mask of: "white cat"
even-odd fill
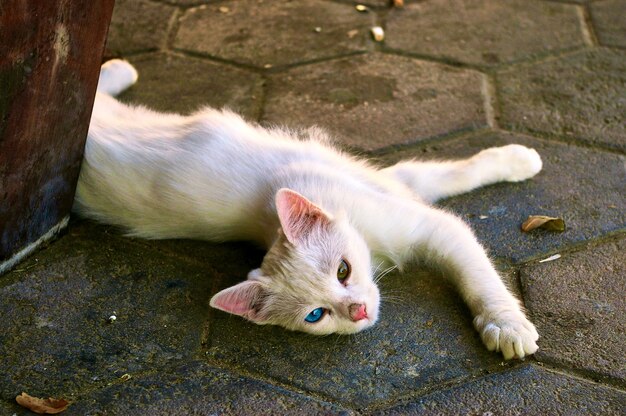
[[[506,360],[535,353],[538,333],[525,316],[517,299],[509,292],[467,224],[454,216],[426,204],[499,181],[522,181],[537,174],[543,165],[537,152],[517,144],[485,150],[466,160],[441,162],[406,161],[381,170],[330,147],[326,134],[316,128],[298,132],[281,129],[267,129],[248,123],[234,113],[205,108],[189,116],[157,113],[146,108],[122,104],[111,97],[134,83],[138,74],[126,61],[116,60],[103,64],[74,206],[81,215],[125,227],[131,235],[147,238],[191,238],[215,241],[252,240],[269,249],[260,268],[250,272],[246,281],[217,293],[210,302],[213,307],[238,315],[258,324],[273,324],[314,334],[353,333],[372,326],[378,320],[380,296],[373,278],[373,266],[384,260],[400,265],[418,258],[435,262],[447,271],[475,318],[474,323],[488,349],[502,352]]]

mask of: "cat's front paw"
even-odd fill
[[[480,334],[482,340],[486,347],[491,351],[500,351],[507,360],[514,358],[522,358],[528,355],[534,354],[538,348],[536,342],[539,336],[533,324],[519,311],[507,311],[503,312],[485,312],[478,315],[474,319],[474,325]]]

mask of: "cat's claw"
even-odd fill
[[[521,359],[536,352],[538,348],[536,342],[539,336],[533,324],[520,312],[514,312],[508,311],[500,313],[484,313],[475,317],[474,324],[480,335],[485,346],[491,351],[501,352],[503,356],[506,360],[517,358]]]

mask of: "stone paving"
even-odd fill
[[[66,415],[313,414],[560,414],[565,415],[626,414],[626,40],[625,0],[573,1],[523,0],[405,0],[405,8],[391,9],[386,0],[362,1],[369,9],[360,13],[352,1],[308,0],[279,1],[117,0],[109,36],[109,50],[130,60],[140,71],[140,81],[120,99],[167,111],[190,112],[202,105],[227,106],[262,124],[318,125],[329,129],[345,149],[387,164],[403,158],[462,158],[490,146],[519,143],[536,148],[544,159],[544,170],[529,182],[495,185],[444,201],[441,205],[465,218],[492,255],[509,285],[521,296],[541,335],[538,354],[523,361],[506,362],[483,347],[464,304],[436,270],[423,270],[417,265],[385,277],[381,291],[392,299],[383,305],[381,321],[373,329],[353,336],[315,337],[271,327],[260,327],[209,308],[207,299],[219,290],[241,280],[260,263],[263,253],[248,244],[215,244],[193,241],[145,241],[124,237],[119,230],[73,218],[65,235],[0,278],[0,415],[29,414],[13,401],[23,390],[32,395],[64,397],[72,401]],[[563,216],[567,231],[522,233],[519,225],[531,214]],[[373,24],[386,28],[385,42],[374,42],[368,31]],[[559,253],[557,261],[539,261]]]

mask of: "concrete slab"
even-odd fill
[[[356,148],[369,150],[378,149],[391,145],[416,142],[426,138],[486,126],[487,124],[481,91],[483,81],[482,74],[469,70],[461,70],[434,63],[419,61],[408,58],[383,54],[371,54],[310,65],[291,69],[284,73],[273,75],[269,78],[263,121],[299,127],[314,125],[323,126],[333,135],[337,135],[343,143]]]
[[[623,98],[626,94],[626,51],[594,49],[532,64],[520,65],[497,75],[498,95],[501,106],[500,122],[507,129],[522,130],[580,140],[590,144],[597,144],[614,149],[626,150],[626,123],[624,123],[624,102]]]
[[[113,15],[108,34],[107,47],[113,54],[122,55],[133,53],[157,50],[165,46],[170,22],[174,16],[176,9],[167,5],[145,0],[116,0]]]
[[[361,52],[366,50],[369,37],[369,29],[375,16],[369,13],[360,13],[350,4],[341,4],[320,0],[285,2],[259,2],[255,0],[242,0],[225,4],[203,6],[188,10],[179,20],[180,27],[174,43],[175,48],[257,67],[266,68],[288,65]],[[347,33],[354,30],[358,32],[351,34]]]
[[[404,8],[391,10],[387,18],[387,37],[385,45],[391,49],[474,65],[489,67],[584,45],[581,21],[574,6],[549,2],[530,2],[523,0],[496,2],[485,0],[438,0],[408,4]]]
[[[439,203],[465,218],[492,255],[514,263],[522,262],[534,257],[548,257],[547,254],[587,240],[597,238],[626,228],[626,185],[623,179],[623,157],[612,153],[533,138],[517,134],[497,133],[487,133],[444,141],[391,154],[381,159],[387,164],[403,159],[418,158],[431,159],[461,158],[470,156],[485,148],[515,143],[535,148],[542,157],[544,163],[542,172],[530,180],[520,183],[502,183],[476,190],[471,193],[451,198]],[[541,215],[558,216],[564,218],[567,228],[565,232],[559,233],[537,230],[531,233],[523,233],[520,227],[529,215]]]
[[[521,269],[521,278],[527,307],[531,312],[538,330],[545,335],[539,342],[540,349],[536,359],[586,371],[596,378],[612,378],[626,388],[626,364],[623,357],[626,346],[626,277],[626,234],[622,238],[597,245],[578,252],[566,254],[556,261],[541,264],[533,263]]]
[[[204,106],[209,105],[217,108],[228,107],[251,120],[258,119],[262,97],[262,80],[259,75],[230,66],[193,58],[161,53],[127,58],[138,70],[139,78],[136,84],[120,96],[121,101],[138,104],[143,104],[154,109],[167,112],[190,113]],[[229,85],[228,89],[223,87]]]
[[[109,415],[168,415],[172,416],[232,414],[245,415],[261,414],[268,415],[337,415],[348,416],[352,414],[349,410],[259,381],[231,374],[195,361],[173,368],[168,368],[133,378],[129,380],[77,398],[63,415],[92,415],[96,414]]]
[[[614,415],[623,415],[626,411],[626,396],[625,392],[539,368],[535,366],[525,366],[511,371],[484,378],[461,386],[441,391],[400,406],[386,410],[371,413],[377,415],[438,415],[447,414],[490,415],[507,415],[542,414],[570,416],[578,415],[583,416],[591,414]]]
[[[199,353],[212,285],[211,269],[179,262],[126,240],[108,235],[97,227],[83,223],[71,225],[68,235],[3,277],[0,284],[0,357],[0,399],[11,400],[22,391],[40,395],[71,396],[83,391],[96,389],[118,381],[122,375],[151,371],[156,367],[178,363]],[[112,314],[118,319],[108,322]]]
[[[626,14],[626,2],[619,0],[609,0],[592,4],[590,6],[590,13],[594,28],[600,44],[607,46],[626,47],[626,23],[624,17]]]

